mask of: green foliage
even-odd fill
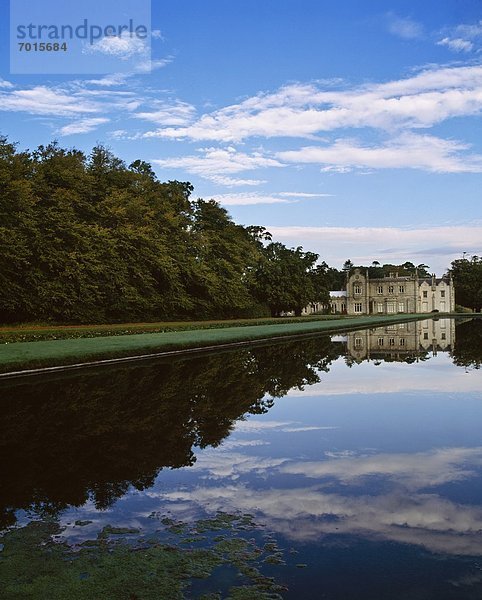
[[[478,313],[482,308],[482,258],[478,256],[473,255],[470,260],[466,258],[454,260],[451,264],[451,268],[449,271],[454,280],[455,292],[455,300],[458,305],[470,308]]]
[[[327,299],[327,295],[316,272],[314,265],[319,255],[309,252],[303,252],[301,246],[295,249],[289,248],[278,242],[271,242],[264,248],[262,257],[254,274],[252,286],[255,297],[269,306],[272,316],[278,316],[283,312],[295,311],[295,315],[300,315],[303,308],[310,302],[323,301]]]
[[[301,310],[302,306],[321,297],[319,284],[307,275],[318,256],[278,245],[275,254],[263,247],[272,237],[262,226],[244,227],[233,222],[228,213],[214,201],[191,200],[192,184],[177,181],[159,182],[148,162],[135,160],[128,166],[103,146],[95,146],[89,156],[75,149],[63,149],[55,142],[32,151],[20,152],[5,137],[0,140],[0,322],[49,321],[72,323],[89,323],[191,318],[265,317],[269,305],[274,310]],[[270,272],[269,291],[262,292],[264,271]],[[288,291],[286,280],[291,272],[294,288]],[[278,273],[285,279],[276,282]]]

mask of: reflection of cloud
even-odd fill
[[[417,489],[462,480],[474,473],[465,465],[469,461],[478,466],[482,466],[482,448],[459,448],[441,449],[426,453],[396,454],[381,454],[365,457],[345,457],[334,460],[289,462],[280,467],[280,472],[299,475],[311,478],[333,477],[345,484],[354,482],[360,478],[374,475],[395,478],[398,485],[402,485],[408,489]]]
[[[217,452],[208,450],[198,455],[196,462],[190,469],[190,471],[202,471],[207,473],[202,476],[211,479],[218,479],[227,478],[233,480],[237,480],[240,476],[248,474],[255,474],[264,476],[277,467],[278,467],[287,460],[283,458],[277,458],[253,456],[243,454],[235,452]]]
[[[299,432],[315,430],[328,430],[337,429],[337,427],[331,426],[305,426],[297,422],[289,421],[285,422],[273,421],[256,420],[241,421],[236,422],[235,432],[260,432],[266,430],[276,430],[282,432]]]
[[[482,507],[464,506],[422,491],[428,487],[459,481],[474,475],[474,467],[482,466],[482,447],[470,448],[439,449],[430,452],[409,454],[384,454],[351,458],[349,450],[331,454],[341,456],[332,460],[297,462],[288,459],[247,456],[238,453],[209,451],[201,454],[194,468],[207,471],[210,479],[229,478],[229,485],[215,487],[199,487],[149,495],[169,502],[169,510],[178,515],[192,515],[198,507],[208,511],[247,512],[255,513],[271,529],[298,541],[315,541],[326,534],[352,534],[366,537],[420,545],[432,551],[459,554],[480,554],[482,523]],[[254,474],[264,478],[276,471],[313,478],[333,477],[343,484],[352,484],[364,476],[389,477],[394,484],[388,493],[372,496],[364,495],[354,496],[352,487],[348,496],[341,493],[327,493],[327,488],[317,485],[286,489],[251,489],[244,484],[234,483],[241,475]]]
[[[296,427],[286,427],[280,430],[283,432],[289,433],[294,432],[303,432],[317,430],[333,430],[338,428],[336,427],[332,427],[324,426],[326,427],[312,426],[302,426]]]
[[[456,554],[480,555],[480,532],[482,528],[482,510],[478,507],[464,506],[427,494],[416,494],[409,496],[395,493],[382,496],[345,497],[335,494],[327,494],[314,488],[252,490],[242,485],[233,485],[225,487],[204,488],[160,494],[160,497],[170,502],[169,507],[171,511],[187,512],[189,505],[197,505],[208,511],[248,512],[257,514],[267,527],[292,539],[300,541],[315,541],[328,534],[353,534],[371,538],[420,545],[432,551]]]
[[[287,397],[308,397],[361,394],[373,396],[384,394],[387,400],[391,398],[399,400],[399,393],[427,392],[432,395],[436,393],[480,393],[481,385],[478,371],[469,375],[462,369],[453,369],[452,361],[448,355],[440,353],[435,357],[430,359],[432,370],[428,371],[424,362],[418,364],[396,363],[382,363],[375,367],[373,362],[364,362],[349,370],[347,369],[343,358],[334,363],[331,368],[332,376],[310,386],[303,390],[292,389],[288,392]],[[336,370],[343,370],[343,377],[335,377]],[[373,385],[374,369],[377,373],[377,385]]]
[[[226,450],[238,447],[248,447],[265,445],[269,445],[269,442],[262,440],[254,439],[256,440],[251,440],[231,439],[223,441],[219,448],[221,450]]]

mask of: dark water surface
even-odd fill
[[[250,513],[287,553],[287,565],[267,568],[290,589],[283,596],[292,599],[482,599],[482,372],[482,319],[459,321],[440,319],[354,332],[341,336],[326,336],[199,356],[80,371],[59,375],[0,382],[0,529],[53,515],[67,525],[64,536],[74,544],[94,535],[108,523],[117,527],[154,528],[149,516],[154,512],[187,522],[216,513]],[[85,527],[74,527],[75,520],[93,521]]]

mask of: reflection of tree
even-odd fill
[[[455,344],[451,354],[454,363],[458,366],[473,367],[479,369],[482,363],[482,318],[475,318],[456,324],[456,329]]]
[[[15,522],[14,510],[22,508],[44,513],[54,513],[69,505],[81,505],[91,498],[98,508],[105,508],[125,493],[130,486],[141,489],[151,486],[160,469],[187,466],[195,462],[193,447],[216,446],[228,435],[235,422],[246,413],[257,414],[265,412],[273,405],[272,397],[282,397],[291,387],[299,388],[319,381],[318,370],[328,370],[329,363],[338,357],[337,347],[326,336],[301,342],[287,342],[206,356],[86,371],[54,377],[6,382],[0,387],[0,451],[4,457],[0,467],[0,525]]]

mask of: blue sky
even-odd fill
[[[414,261],[427,264],[440,275],[462,253],[482,253],[481,175],[482,171],[482,6],[478,0],[399,1],[245,0],[152,0],[150,45],[152,53],[150,62],[147,44],[125,37],[97,40],[93,56],[117,61],[118,68],[106,74],[20,75],[10,74],[8,6],[2,2],[0,70],[0,132],[29,149],[57,138],[62,145],[87,151],[100,141],[127,162],[140,158],[150,162],[161,180],[175,179],[193,182],[195,197],[216,198],[239,223],[265,225],[280,242],[318,252],[329,264],[340,267],[347,258],[357,263]],[[52,0],[38,0],[47,10]]]

